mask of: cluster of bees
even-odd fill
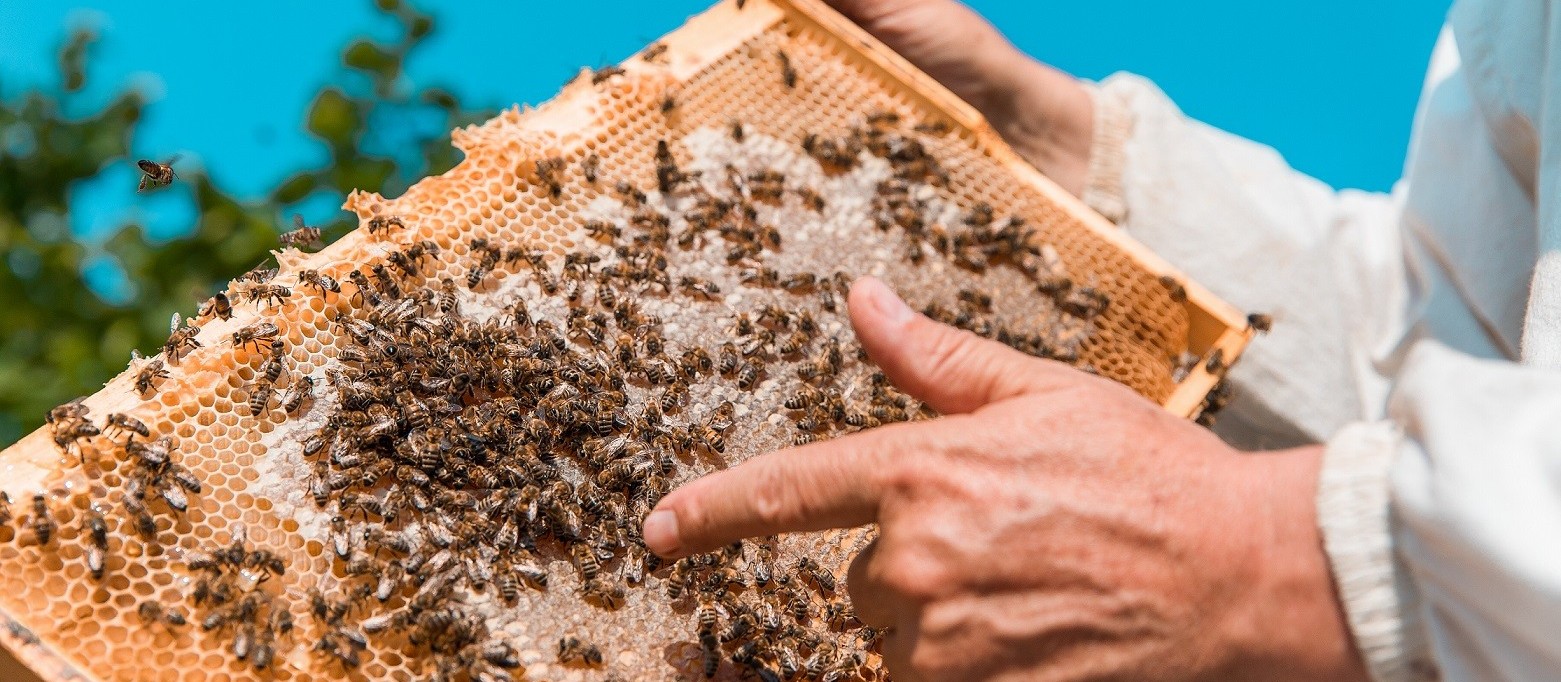
[[[854,338],[838,334],[850,273],[782,272],[765,262],[785,239],[759,208],[790,204],[820,214],[826,197],[775,168],[706,177],[680,168],[670,142],[662,139],[652,155],[655,196],[626,180],[606,179],[598,156],[539,158],[529,169],[543,196],[556,200],[580,180],[621,203],[624,217],[584,221],[585,245],[558,258],[528,245],[468,239],[462,278],[431,275],[430,261],[455,262],[459,257],[430,240],[404,244],[377,261],[342,272],[300,271],[292,285],[275,283],[278,270],[257,268],[202,305],[197,318],[231,319],[235,303],[273,311],[314,296],[353,305],[330,322],[338,342],[321,378],[291,368],[288,342],[276,322],[260,318],[226,339],[254,368],[244,402],[253,420],[320,419],[301,447],[309,468],[296,478],[331,521],[327,546],[339,580],[309,590],[306,610],[318,627],[311,649],[342,669],[358,668],[375,639],[402,644],[426,661],[434,679],[509,680],[521,666],[518,654],[477,608],[486,599],[517,606],[528,594],[577,583],[581,602],[606,612],[624,608],[632,590],[650,586],[688,617],[705,677],[725,667],[763,681],[884,679],[869,659],[882,636],[856,619],[831,570],[808,557],[783,562],[780,538],[743,542],[666,564],[644,547],[639,523],[664,495],[701,465],[723,462],[729,438],[740,439],[760,417],[712,390],[724,386],[746,394],[770,380],[784,387],[779,406],[797,444],[933,414],[871,367]],[[1092,321],[1112,303],[1102,291],[1070,280],[1058,257],[1024,222],[980,203],[946,226],[919,186],[947,187],[951,179],[924,140],[950,130],[942,121],[905,126],[899,114],[880,110],[841,136],[806,135],[799,148],[830,174],[848,173],[871,154],[892,170],[871,197],[871,218],[878,229],[904,236],[904,259],[915,266],[938,257],[974,275],[1013,267],[1051,299],[1066,324],[1023,330],[1000,321],[989,293],[973,287],[922,308],[931,317],[1030,353],[1075,363]],[[261,585],[287,568],[281,556],[248,545],[240,528],[229,545],[184,553],[184,568],[195,578],[187,607],[145,601],[137,612],[150,626],[176,628],[191,624],[229,640],[232,655],[264,670],[295,631],[289,603]],[[174,459],[180,444],[122,413],[96,425],[79,399],[50,412],[55,442],[67,453],[106,439],[128,464],[121,504],[138,533],[154,538],[157,512],[181,513],[201,483]],[[175,318],[161,356],[141,362],[133,386],[144,398],[200,343],[198,325]],[[678,343],[647,303],[658,300],[730,322],[722,341]],[[498,273],[536,289],[546,306],[511,299],[497,315],[470,312],[462,302],[495,289]],[[612,653],[579,632],[560,637],[554,653],[561,666],[603,668]],[[89,569],[102,578],[108,524],[95,501],[82,517]],[[771,302],[733,308],[709,273],[725,265],[741,288]],[[395,241],[407,226],[403,216],[374,215],[366,224],[369,237]],[[296,218],[282,245],[303,248],[321,244],[320,230]],[[34,499],[31,527],[42,545],[55,530],[42,495]],[[172,165],[142,161],[142,190],[171,183]],[[784,51],[775,53],[782,80],[793,88],[799,74]],[[614,66],[590,74],[596,84],[623,73]],[[561,562],[574,576],[566,582],[551,574]],[[666,47],[653,45],[641,57],[660,60]],[[735,121],[729,135],[741,144],[745,128]],[[0,498],[0,515],[10,521],[9,498]]]

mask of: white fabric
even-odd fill
[[[1461,0],[1452,11],[1429,68],[1404,177],[1391,195],[1334,190],[1291,169],[1274,150],[1189,120],[1152,84],[1133,75],[1114,75],[1097,90],[1097,106],[1116,112],[1097,115],[1097,139],[1126,140],[1097,146],[1094,153],[1121,158],[1092,161],[1112,174],[1090,179],[1088,201],[1114,209],[1125,229],[1240,308],[1274,314],[1274,333],[1256,341],[1231,374],[1236,399],[1219,418],[1220,435],[1242,446],[1268,448],[1323,441],[1329,442],[1317,503],[1325,544],[1356,640],[1378,680],[1561,680],[1561,85],[1561,0]]]

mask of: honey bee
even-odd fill
[[[338,625],[326,631],[314,646],[314,650],[325,652],[345,668],[357,668],[361,663],[361,653],[367,649],[367,639],[363,634],[353,629]]]
[[[730,134],[733,140],[739,143],[743,143],[745,136],[745,132],[743,124],[739,121],[734,120],[731,124],[730,130]]]
[[[875,110],[867,115],[865,120],[867,125],[875,128],[892,127],[898,126],[901,121],[901,117],[899,113],[889,110]]]
[[[374,234],[396,228],[403,229],[406,227],[404,221],[400,216],[392,215],[374,215],[367,223],[368,230],[370,234]]]
[[[718,285],[708,280],[694,276],[681,276],[678,281],[679,288],[687,294],[709,300],[716,300],[721,291]]]
[[[656,41],[647,46],[640,54],[641,59],[647,62],[665,62],[665,54],[668,48],[667,44],[661,41]]]
[[[237,331],[232,334],[232,345],[242,348],[253,344],[258,352],[262,346],[269,349],[276,342],[279,331],[275,324],[264,321],[259,321],[251,324]]]
[[[139,443],[132,442],[127,444],[126,451],[137,458],[142,464],[152,469],[159,469],[169,461],[169,454],[173,447],[173,442],[171,436],[163,436],[155,441]]]
[[[1174,277],[1170,275],[1161,275],[1158,280],[1160,284],[1166,288],[1169,296],[1173,302],[1184,302],[1188,296],[1185,287]]]
[[[560,663],[569,664],[580,664],[593,667],[602,665],[604,660],[603,655],[597,646],[586,643],[575,636],[566,636],[559,640],[556,657]]]
[[[176,364],[182,358],[183,354],[202,345],[196,338],[199,332],[199,328],[191,326],[179,328],[176,323],[163,347],[163,354]]]
[[[958,300],[963,304],[975,309],[988,313],[992,312],[992,299],[991,295],[983,291],[968,289],[961,289],[958,293]]]
[[[821,212],[826,208],[826,203],[823,197],[817,191],[810,187],[797,188],[797,192],[802,201],[804,206],[815,213]]]
[[[168,378],[169,374],[165,368],[163,361],[159,358],[154,358],[141,368],[137,373],[135,381],[135,390],[144,396],[153,390],[155,381]]]
[[[156,189],[170,185],[177,176],[171,166],[181,157],[176,155],[163,164],[146,159],[140,159],[136,163],[142,174],[138,186],[138,192],[143,192],[149,189]]]
[[[796,293],[803,292],[814,287],[818,282],[817,276],[812,273],[795,273],[784,278],[780,281],[780,287],[792,293]]]
[[[150,430],[144,423],[133,417],[120,413],[112,413],[108,416],[105,431],[110,429],[124,433],[138,435],[144,438],[150,438]]]
[[[231,303],[225,293],[218,291],[215,295],[202,305],[198,311],[198,316],[203,318],[213,316],[223,320],[231,319],[232,313]]]
[[[1252,313],[1247,316],[1248,327],[1258,332],[1266,334],[1271,331],[1273,323],[1273,318],[1271,315],[1262,313]]]
[[[821,594],[830,594],[834,592],[836,585],[834,576],[829,572],[825,570],[814,560],[810,557],[800,557],[796,564],[796,572],[814,584],[819,590]]]
[[[687,176],[679,170],[666,140],[658,140],[655,155],[657,177],[659,190],[664,194],[672,192]]]
[[[669,115],[677,108],[677,101],[672,93],[665,94],[660,104],[660,112],[664,115]]]
[[[302,248],[308,246],[319,246],[321,242],[321,230],[316,227],[306,225],[302,215],[294,214],[293,219],[294,229],[279,235],[279,243],[285,247]]]
[[[312,391],[314,384],[314,378],[307,376],[297,378],[282,399],[281,406],[284,412],[290,415],[296,414],[306,401],[312,398]]]
[[[1224,351],[1220,348],[1216,348],[1210,354],[1205,364],[1206,371],[1211,374],[1218,374],[1224,371],[1227,367],[1224,362]]]
[[[281,285],[263,284],[250,287],[246,293],[251,303],[267,302],[272,306],[281,305],[292,293],[291,289]]]
[[[624,74],[624,69],[618,66],[607,66],[598,69],[594,69],[591,74],[591,81],[592,85],[598,85],[606,81],[615,76]]]
[[[306,286],[317,289],[321,296],[328,292],[340,294],[341,290],[339,284],[336,280],[313,269],[309,269],[299,272],[299,282]]]
[[[39,545],[47,545],[51,539],[56,529],[56,524],[52,516],[52,512],[44,494],[34,494],[32,501],[32,513],[31,526]]]
[[[788,54],[783,50],[777,50],[777,57],[781,66],[782,80],[788,89],[795,88],[797,79],[797,73]]]
[[[622,586],[607,579],[603,575],[593,579],[587,580],[582,587],[583,598],[587,601],[608,610],[615,610],[622,607],[625,596],[625,592]]]
[[[148,624],[161,624],[171,627],[184,626],[187,622],[183,614],[175,610],[166,608],[160,603],[154,600],[149,600],[139,603],[137,610],[138,617]]]
[[[739,367],[736,373],[736,377],[739,388],[746,390],[751,388],[758,382],[760,375],[759,369],[752,362],[744,361]]]
[[[936,120],[932,121],[924,121],[914,126],[914,130],[920,133],[937,136],[941,136],[946,134],[951,131],[951,127],[948,122],[941,120]]]
[[[562,174],[566,166],[566,162],[561,157],[548,157],[535,162],[535,172],[539,182],[547,188],[550,196],[556,198],[561,196],[563,188]]]

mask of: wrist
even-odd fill
[[[1315,499],[1323,454],[1322,446],[1311,446],[1284,451],[1248,454],[1242,463],[1252,500],[1256,499],[1252,583],[1249,593],[1225,630],[1237,654],[1223,679],[1368,680],[1368,675],[1354,644],[1332,577],[1318,524]]]
[[[999,134],[1030,163],[1075,196],[1082,195],[1087,178],[1094,124],[1094,101],[1086,86],[1070,75],[1037,61],[1006,43],[989,51],[985,73],[997,74],[977,106]]]

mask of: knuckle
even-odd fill
[[[949,581],[948,569],[940,561],[919,556],[917,552],[899,552],[885,559],[878,569],[877,581],[890,591],[914,602],[925,602],[942,592],[944,587]]]
[[[773,465],[769,462],[763,462],[754,473],[756,484],[751,502],[754,518],[760,524],[770,528],[786,527],[797,523],[807,510],[802,508],[803,504],[796,492],[796,484],[782,467]]]
[[[923,350],[923,367],[928,377],[943,377],[958,373],[969,372],[973,354],[979,347],[980,339],[970,332],[956,329],[939,324],[936,328],[936,333],[931,334]]]

